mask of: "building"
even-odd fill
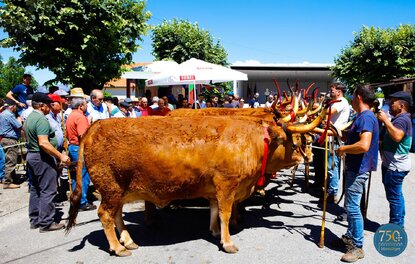
[[[258,91],[259,95],[259,101],[263,103],[266,101],[267,95],[277,93],[277,89],[274,80],[278,82],[281,92],[289,90],[287,80],[291,86],[295,86],[297,80],[299,84],[299,88],[307,88],[311,83],[315,83],[314,87],[318,87],[320,92],[327,92],[330,85],[335,79],[331,76],[332,72],[329,64],[266,64],[260,64],[258,65],[232,65],[231,68],[242,72],[248,74],[248,81],[238,83],[238,84],[234,92],[243,97],[248,98]]]

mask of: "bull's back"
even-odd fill
[[[263,149],[262,126],[256,122],[251,122],[244,120],[216,117],[205,118],[201,117],[191,117],[179,118],[175,117],[155,118],[150,117],[138,119],[111,119],[99,121],[92,126],[85,137],[85,162],[94,185],[105,192],[113,192],[120,189],[130,200],[143,199],[162,205],[173,199],[182,199],[200,197],[215,197],[215,181],[220,181],[226,178],[237,183],[243,182],[248,185],[253,183]]]

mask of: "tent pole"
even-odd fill
[[[193,82],[194,88],[194,99],[195,109],[197,109],[197,103],[196,105],[197,99],[197,91],[196,82],[195,81]]]

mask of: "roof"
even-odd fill
[[[263,80],[267,80],[278,79],[279,76],[284,76],[284,78],[295,79],[299,80],[303,79],[307,80],[324,79],[330,80],[334,77],[331,76],[332,72],[330,68],[334,64],[314,64],[305,63],[301,64],[245,64],[241,65],[235,64],[231,65],[231,68],[248,74],[250,81]]]
[[[105,87],[120,87],[125,88],[126,86],[126,80],[125,78],[121,78],[119,79],[114,79],[109,82],[105,83],[104,86]],[[137,62],[139,63],[135,63],[128,65],[123,65],[126,67],[131,69],[134,68],[139,67],[150,64],[152,62]]]

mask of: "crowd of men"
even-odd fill
[[[21,188],[14,176],[15,168],[18,161],[20,140],[25,142],[27,150],[26,163],[30,189],[29,212],[30,228],[45,232],[63,229],[65,224],[55,222],[55,204],[59,186],[63,186],[68,173],[72,176],[72,189],[76,184],[71,164],[78,161],[78,150],[81,137],[92,123],[100,119],[115,118],[141,118],[153,115],[165,116],[176,108],[190,108],[197,109],[209,107],[242,108],[246,105],[243,99],[236,95],[225,95],[222,101],[216,95],[205,101],[202,93],[192,105],[185,96],[179,95],[177,99],[171,95],[153,98],[147,93],[141,98],[126,98],[120,102],[116,97],[104,97],[104,93],[96,88],[87,96],[81,88],[74,88],[68,93],[51,86],[49,94],[32,91],[30,75],[24,74],[21,84],[15,86],[0,103],[0,178],[4,190]],[[375,98],[372,89],[367,86],[356,86],[351,104],[344,98],[346,87],[338,82],[330,86],[329,95],[330,99],[339,101],[332,106],[330,120],[323,122],[322,127],[314,129],[315,133],[324,135],[326,126],[331,125],[340,129],[350,120],[350,115],[354,110],[356,114],[348,133],[344,133],[342,140],[336,139],[333,133],[329,132],[330,148],[327,191],[328,202],[336,202],[339,188],[339,170],[340,158],[345,155],[345,169],[346,189],[345,210],[347,214],[348,228],[341,240],[346,247],[346,254],[342,256],[342,261],[353,262],[364,257],[363,244],[363,221],[360,204],[365,184],[371,172],[377,170],[378,152],[382,159],[382,180],[390,207],[390,222],[404,227],[405,204],[402,192],[402,184],[411,167],[409,152],[414,150],[413,133],[413,125],[410,112],[413,97],[409,93],[400,91],[390,95],[389,113],[382,111],[375,112],[371,109]],[[83,189],[80,210],[85,211],[97,209],[95,205],[88,199],[88,188]],[[315,163],[315,185],[321,189],[324,185],[324,168]],[[259,93],[255,93],[248,103],[248,107],[259,107]],[[86,167],[82,172],[82,186],[90,186],[90,180]],[[270,107],[276,98],[270,94],[264,107]],[[321,160],[323,153],[315,151],[315,159]],[[66,198],[66,189],[62,188],[60,196]]]

